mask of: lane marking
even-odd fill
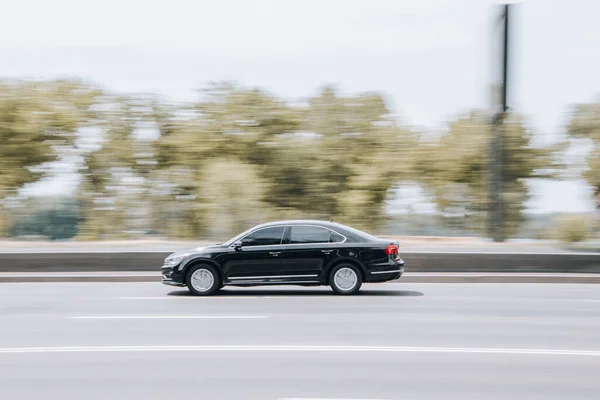
[[[515,302],[531,301],[548,302],[600,302],[600,299],[572,298],[548,297],[503,297],[491,296],[487,297],[477,296],[452,296],[444,295],[438,296],[434,295],[430,296],[425,295],[423,296],[413,296],[421,298],[425,300],[436,300],[434,301],[442,300],[449,301],[453,300],[466,301],[483,301],[504,302],[506,301]]]
[[[66,318],[71,319],[84,319],[99,320],[122,319],[268,319],[268,316],[254,316],[250,315],[246,316],[232,315],[101,315],[99,316],[71,316]]]
[[[250,345],[245,346],[223,345],[191,346],[97,346],[75,347],[34,347],[0,348],[0,353],[57,353],[80,352],[150,352],[173,351],[204,352],[345,352],[349,352],[428,353],[496,354],[519,355],[543,355],[566,356],[591,356],[596,357],[600,356],[600,350],[576,350],[554,349],[535,349],[472,348],[438,347],[407,347],[385,346],[290,346],[272,346]]]
[[[233,298],[237,299],[244,298],[242,299],[253,298],[260,298],[265,296],[245,296],[241,295],[233,296],[226,295],[228,296],[223,296],[205,297],[203,298],[195,296],[152,296],[130,297],[117,297],[112,299],[115,300],[168,300],[187,299],[199,301],[211,299],[228,299]]]
[[[190,296],[177,296],[177,297],[173,296],[156,296],[154,297],[148,296],[144,297],[117,297],[112,299],[115,300],[157,300],[172,299],[176,299],[179,297],[182,298],[193,298]]]

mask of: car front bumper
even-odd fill
[[[177,272],[177,266],[162,266],[161,269],[161,282],[166,285],[173,286],[181,287],[185,286],[182,274]]]

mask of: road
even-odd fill
[[[564,284],[446,284],[400,283],[363,286],[361,295],[354,297],[335,297],[328,288],[229,289],[212,298],[190,297],[185,289],[167,287],[157,283],[0,283],[0,399],[160,399],[175,398],[267,400],[288,399],[414,399],[598,399],[600,380],[600,286]]]

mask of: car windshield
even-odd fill
[[[224,246],[228,246],[232,245],[235,241],[242,239],[243,237],[247,235],[254,230],[255,230],[258,228],[255,226],[235,236],[222,244]]]

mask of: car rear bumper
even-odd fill
[[[404,261],[401,259],[398,260],[385,265],[380,265],[368,271],[365,281],[368,282],[383,282],[388,281],[395,280],[400,278],[404,272]]]

